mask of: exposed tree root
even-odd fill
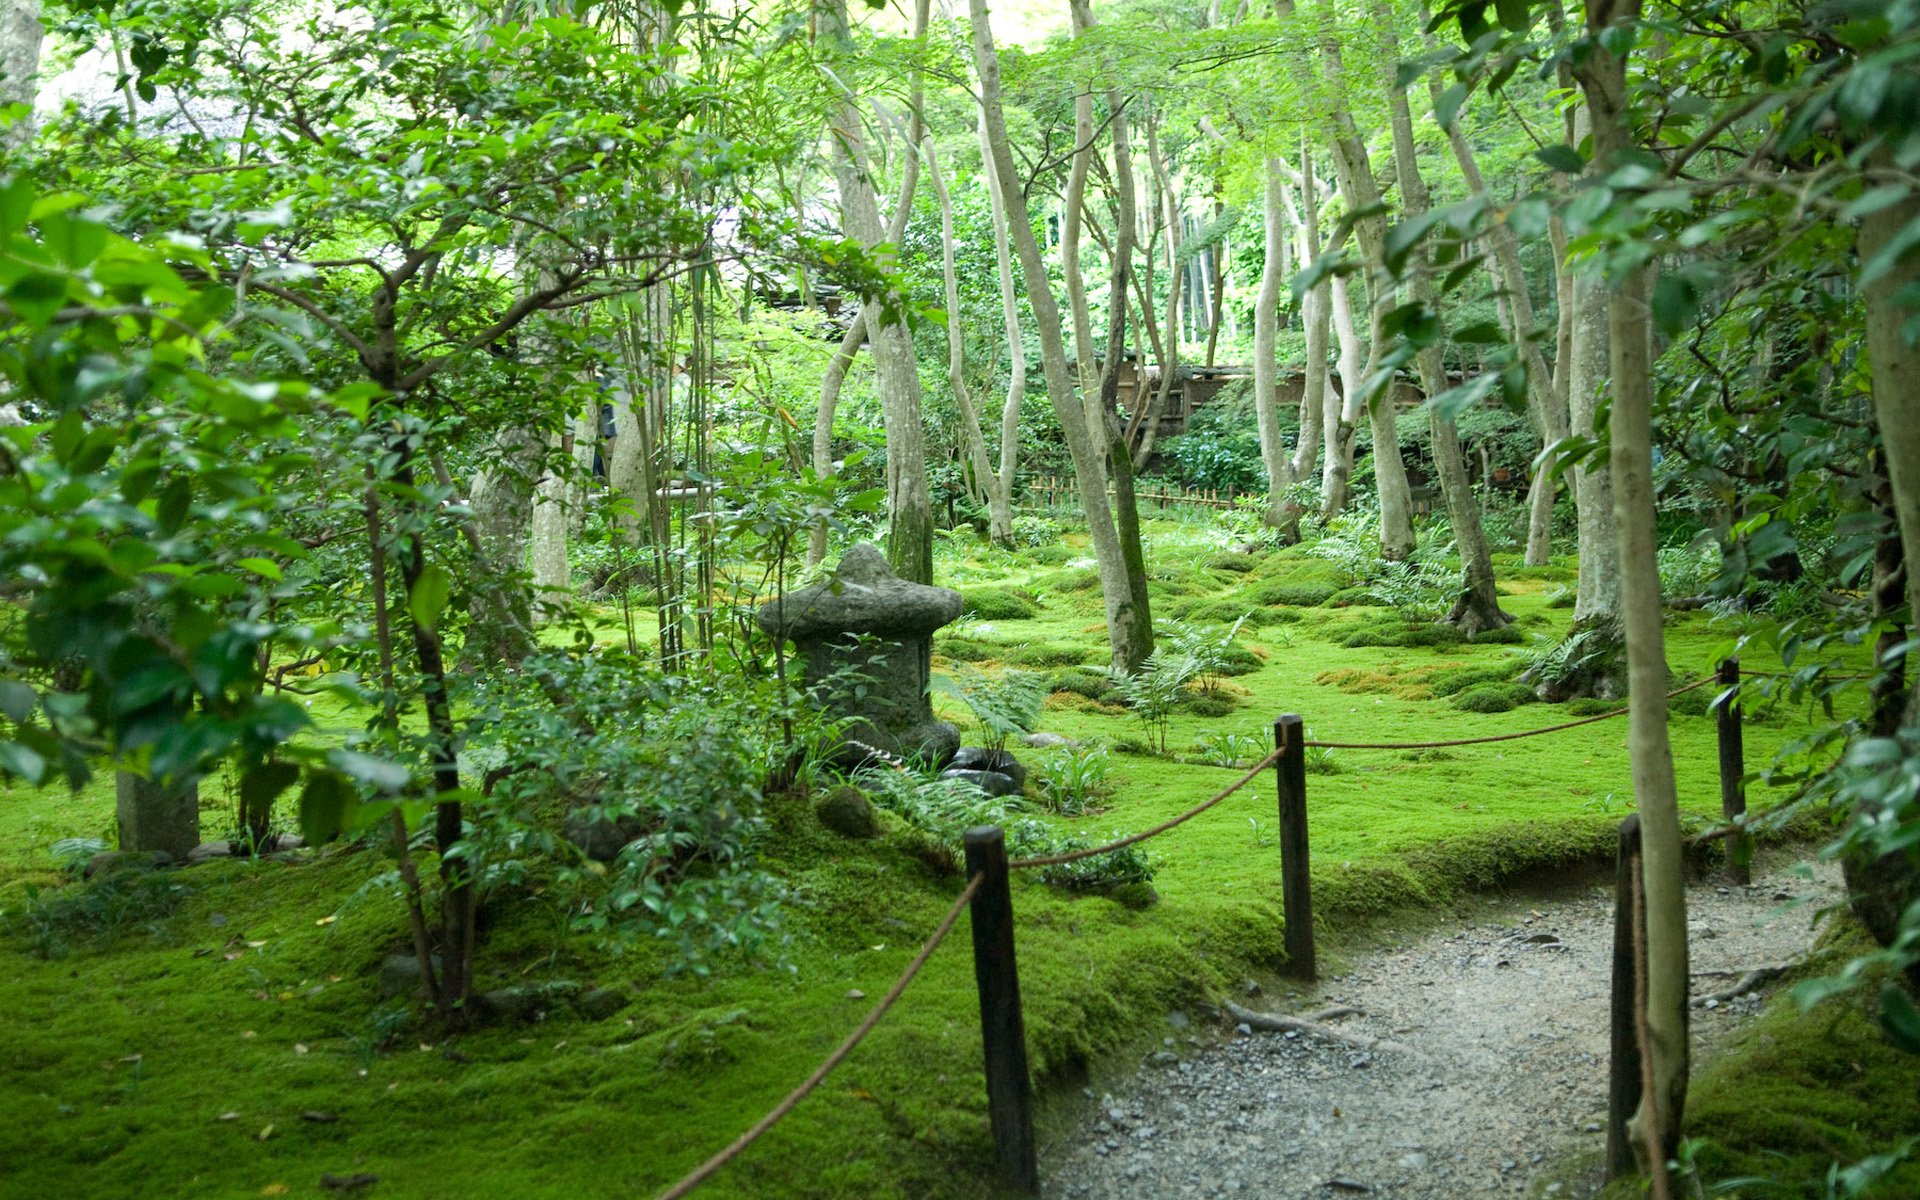
[[[1377,1038],[1333,1028],[1323,1022],[1343,1016],[1360,1014],[1361,1010],[1349,1007],[1332,1008],[1304,1016],[1261,1013],[1227,1002],[1223,1007],[1234,1020],[1257,1030],[1276,1032],[1294,1032],[1351,1046],[1364,1051],[1379,1051],[1414,1054],[1411,1047],[1387,1039]]]

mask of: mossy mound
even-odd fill
[[[1040,614],[1039,600],[1030,593],[1010,587],[985,587],[970,589],[962,589],[963,611],[984,620],[996,621],[1032,619]]]
[[[1266,659],[1257,652],[1245,646],[1235,644],[1228,647],[1221,656],[1221,661],[1216,670],[1217,674],[1229,677],[1236,677],[1250,674],[1259,670],[1265,665]]]
[[[1399,620],[1362,622],[1338,638],[1338,644],[1348,648],[1383,647],[1446,647],[1460,645],[1467,640],[1464,634],[1450,626],[1427,622],[1410,622]]]
[[[1266,606],[1279,605],[1298,607],[1318,607],[1326,603],[1340,591],[1333,584],[1319,581],[1302,581],[1283,579],[1262,580],[1245,591],[1249,600]]]
[[[1042,667],[1057,667],[1078,665],[1090,657],[1091,652],[1088,648],[1047,643],[1036,643],[1014,650],[1009,656],[1009,661],[1025,666]]]
[[[1259,560],[1253,555],[1240,553],[1223,553],[1214,556],[1206,561],[1206,565],[1209,569],[1239,574],[1253,572],[1258,565]]]
[[[1707,1184],[1741,1177],[1754,1181],[1740,1196],[1827,1196],[1828,1173],[1835,1163],[1847,1165],[1894,1148],[1920,1128],[1920,1057],[1898,1050],[1878,1025],[1878,994],[1887,978],[1876,974],[1867,986],[1821,1002],[1803,1013],[1787,989],[1776,994],[1759,1020],[1740,1032],[1695,1078],[1687,1102],[1688,1133],[1703,1140],[1694,1157]],[[1851,959],[1877,949],[1851,916],[1842,914],[1816,954],[1795,973],[1807,978],[1836,973]],[[1920,1159],[1908,1159],[1858,1195],[1876,1200],[1899,1200],[1920,1195]]]
[[[1232,714],[1239,706],[1237,698],[1223,691],[1200,693],[1189,693],[1182,698],[1178,706],[1181,710],[1203,718],[1219,718]]]
[[[1098,571],[1092,567],[1081,567],[1059,571],[1035,577],[1032,582],[1034,587],[1050,592],[1063,593],[1084,591],[1098,588],[1100,581]]]
[[[1048,566],[1057,566],[1068,562],[1078,556],[1078,552],[1066,545],[1058,543],[1025,549],[1023,553],[1024,557],[1039,565]]]
[[[1357,586],[1344,588],[1334,592],[1323,601],[1326,607],[1338,608],[1361,607],[1385,607],[1384,603],[1367,587]]]
[[[943,637],[935,640],[932,648],[934,653],[954,661],[973,663],[991,661],[997,661],[1006,648],[994,643],[963,637]]]

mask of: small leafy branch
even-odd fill
[[[1210,695],[1217,691],[1223,678],[1236,637],[1251,614],[1244,614],[1226,629],[1203,627],[1177,621],[1167,621],[1163,627],[1168,643],[1178,652],[1192,657],[1200,689]]]

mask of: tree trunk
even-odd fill
[[[1335,276],[1329,286],[1331,328],[1338,345],[1336,365],[1341,385],[1338,396],[1329,392],[1324,409],[1326,456],[1322,478],[1322,518],[1328,520],[1346,510],[1349,503],[1358,424],[1363,404],[1361,347],[1354,326],[1351,298],[1345,278]]]
[[[1493,566],[1478,507],[1467,480],[1464,459],[1453,417],[1430,405],[1433,460],[1445,498],[1462,566],[1461,592],[1443,621],[1471,636],[1510,624],[1513,618],[1499,607]],[[1404,89],[1395,88],[1392,76],[1400,55],[1391,12],[1376,4],[1375,19],[1383,38],[1382,61],[1386,64],[1394,163],[1400,192],[1402,221],[1413,221],[1428,211],[1431,195],[1419,171],[1411,113]],[[1415,355],[1423,391],[1430,400],[1448,389],[1438,328],[1433,339]],[[1411,297],[1431,311],[1437,327],[1444,328],[1432,282],[1430,254],[1422,245],[1411,263]]]
[[[1536,340],[1537,318],[1521,263],[1517,236],[1504,222],[1495,222],[1488,235],[1494,254],[1496,282],[1505,298],[1504,310],[1512,343],[1523,352],[1528,371],[1529,410],[1544,445],[1551,445],[1568,436],[1567,402],[1555,391],[1553,374]],[[1550,556],[1552,513],[1557,491],[1552,475],[1543,470],[1537,472],[1530,493],[1530,519],[1525,561],[1530,566],[1544,565]],[[1457,119],[1448,131],[1449,142],[1469,193],[1482,195],[1488,192],[1474,152]],[[1431,77],[1430,87],[1437,102],[1440,86],[1438,76]]]
[[[1013,545],[1010,502],[991,466],[978,410],[965,379],[962,316],[957,277],[953,206],[940,167],[933,139],[929,137],[923,143],[929,182],[934,191],[940,210],[944,299],[947,311],[948,379],[961,419],[961,440],[976,483],[985,495],[989,512],[989,534],[994,544],[1010,549]]]
[[[1648,1157],[1646,1170],[1663,1173],[1665,1160],[1677,1150],[1689,1071],[1688,1018],[1688,952],[1682,840],[1667,720],[1668,671],[1665,661],[1652,473],[1650,268],[1641,267],[1619,282],[1607,305],[1612,396],[1610,457],[1618,539],[1630,692],[1629,742],[1635,798],[1642,827],[1646,938],[1647,1101],[1632,1121]],[[1604,171],[1632,147],[1624,60],[1605,50],[1598,37],[1611,24],[1639,19],[1640,0],[1587,0],[1587,20],[1596,44],[1579,77],[1593,121],[1596,168]]]
[[[888,559],[900,578],[928,585],[932,580],[933,515],[926,467],[921,385],[910,327],[903,321],[888,321],[877,304],[862,306],[876,367],[876,388],[882,407],[887,451]],[[872,248],[888,240],[871,173],[860,108],[853,94],[840,96],[830,136],[844,232],[850,238]],[[920,134],[917,104],[912,105],[915,117],[904,154],[900,212],[910,211],[919,161],[914,146]],[[852,43],[844,0],[838,0],[822,9],[823,36],[842,48]],[[922,0],[916,18],[915,37],[924,35],[926,0]]]
[[[27,111],[0,134],[0,149],[17,150],[32,138],[35,126],[33,111],[37,98],[39,62],[44,31],[40,16],[40,0],[0,0],[0,79],[0,106],[23,105]]]
[[[1910,615],[1920,615],[1920,556],[1920,354],[1907,332],[1914,310],[1910,299],[1900,294],[1920,286],[1920,252],[1910,246],[1887,269],[1863,285],[1873,403],[1881,440],[1881,451],[1903,548]],[[1874,261],[1910,223],[1920,221],[1920,196],[1910,191],[1905,199],[1862,218],[1858,239],[1859,258],[1863,266]],[[1909,698],[1907,723],[1920,722],[1920,687]],[[1874,153],[1875,164],[1890,170],[1895,166],[1885,149]]]
[[[524,657],[532,648],[526,631],[532,628],[531,606],[525,585],[535,481],[540,471],[545,445],[535,434],[523,429],[499,430],[470,486],[468,501],[479,543],[473,578],[469,580],[472,624],[467,646],[468,655],[483,663],[509,663]]]
[[[1293,524],[1286,495],[1294,481],[1293,464],[1283,440],[1278,411],[1278,364],[1276,354],[1279,300],[1282,281],[1290,274],[1283,217],[1283,180],[1280,161],[1269,156],[1265,162],[1263,201],[1263,268],[1254,310],[1253,382],[1259,443],[1270,490],[1264,521],[1275,530]]]
[[[1035,316],[1048,392],[1072,459],[1102,583],[1113,667],[1132,672],[1153,650],[1150,614],[1134,604],[1120,540],[1099,471],[1098,450],[1071,375],[1057,302],[1037,242],[1022,212],[1013,210],[1012,198],[1021,195],[1002,108],[999,66],[985,0],[969,0],[973,49],[990,148],[989,165],[1009,202],[1008,230],[1021,264],[1029,300]]]
[[[1000,474],[1002,492],[1011,504],[1017,481],[1017,467],[1020,442],[1020,418],[1027,386],[1027,360],[1013,273],[1009,235],[1010,219],[997,172],[993,169],[990,143],[983,109],[977,128],[989,196],[994,236],[997,278],[1002,305],[1003,325],[1008,344],[1009,378],[1001,417]],[[1102,476],[1101,491],[1106,487]]]
[[[530,522],[531,571],[535,595],[535,616],[542,606],[564,604],[569,597],[571,583],[568,556],[568,524],[571,481],[559,466],[570,459],[567,440],[557,433],[548,440],[546,462],[536,487]]]
[[[1306,334],[1299,437],[1291,469],[1294,480],[1305,480],[1311,474],[1324,432],[1328,429],[1329,371],[1328,355],[1332,316],[1331,280],[1322,279],[1304,296],[1302,313]],[[1310,265],[1320,254],[1318,187],[1310,145],[1303,144],[1301,159],[1300,259],[1303,265]]]

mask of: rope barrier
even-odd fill
[[[1309,748],[1364,750],[1408,750],[1446,748],[1523,739],[1561,731],[1626,715],[1631,709],[1624,707],[1611,712],[1533,730],[1453,740],[1417,743],[1350,743],[1307,740],[1302,744]],[[1665,698],[1670,699],[1716,682],[1712,676],[1667,693]]]
[[[798,1103],[817,1087],[866,1036],[900,997],[951,930],[984,881],[985,873],[977,873],[970,880],[922,948],[893,986],[861,1022],[803,1083],[732,1143],[657,1196],[656,1200],[678,1200],[691,1192],[715,1172],[726,1165],[788,1114]]]
[[[1816,677],[1822,681],[1841,682],[1867,680],[1875,677],[1870,674],[1827,675],[1823,673],[1816,667],[1813,674],[1805,676],[1808,682],[1812,682]],[[1753,670],[1742,668],[1741,673],[1743,677],[1786,679],[1798,679],[1803,676],[1803,672]]]
[[[1223,801],[1277,762],[1284,751],[1284,747],[1274,751],[1233,783],[1204,802],[1159,825],[1102,846],[1047,856],[1014,860],[1009,865],[1010,869],[1023,869],[1068,863],[1112,852],[1159,835],[1172,829],[1199,815]]]

